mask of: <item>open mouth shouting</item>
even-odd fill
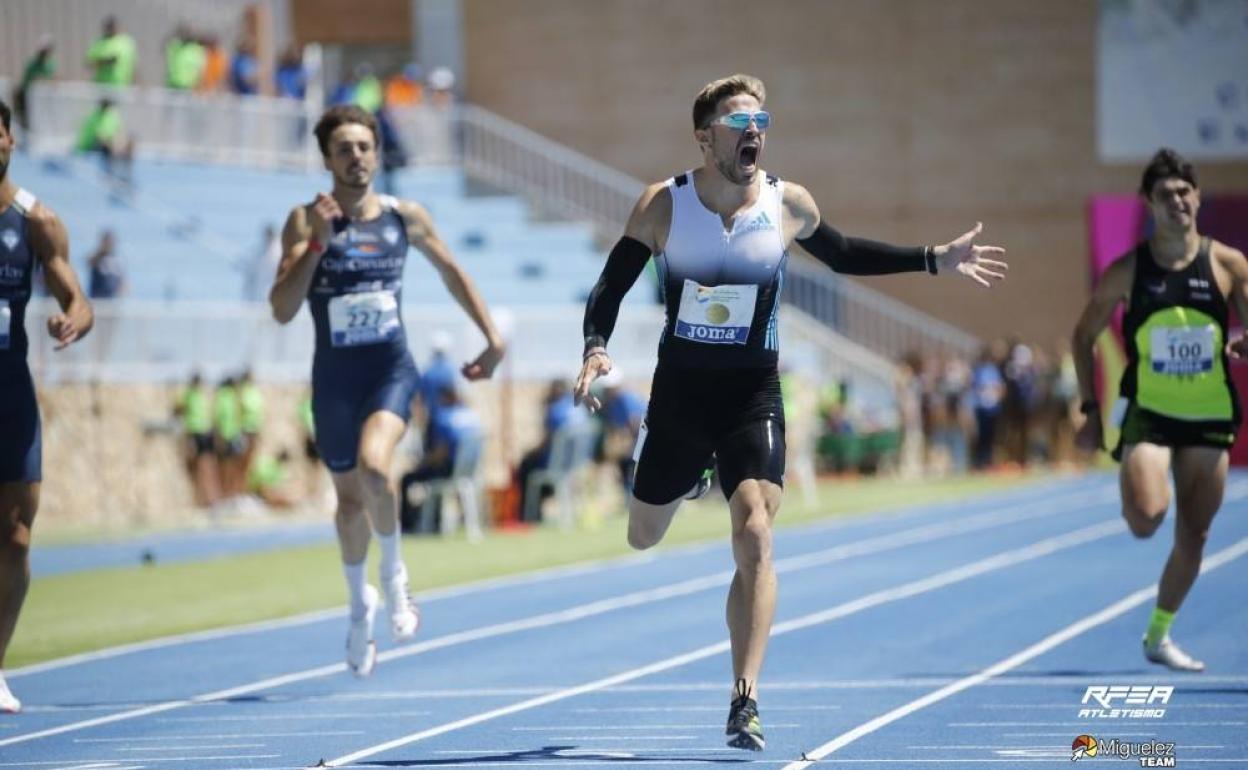
[[[758,160],[761,149],[761,145],[756,138],[752,139],[745,139],[738,145],[737,154],[737,165],[742,172],[747,175],[752,175],[757,169]]]

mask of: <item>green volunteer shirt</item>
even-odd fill
[[[128,35],[119,33],[110,37],[97,39],[88,50],[87,59],[95,68],[95,82],[108,85],[129,85],[133,83],[136,58],[136,46],[134,40]]]

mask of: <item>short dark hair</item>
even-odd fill
[[[11,110],[8,104],[4,100],[0,99],[0,124],[1,122],[7,134],[11,129]]]
[[[381,142],[378,125],[374,116],[360,107],[353,105],[337,105],[327,110],[318,121],[314,129],[314,133],[323,156],[329,156],[329,140],[334,130],[343,125],[353,123],[362,125],[370,130],[379,151]]]
[[[713,81],[702,88],[695,100],[692,111],[693,122],[695,130],[704,129],[723,99],[742,94],[748,94],[755,97],[760,103],[764,102],[766,94],[763,82],[757,78],[746,74],[736,74],[732,76]]]
[[[1144,197],[1150,199],[1153,188],[1158,181],[1169,178],[1176,178],[1181,179],[1191,184],[1193,188],[1198,188],[1195,169],[1192,164],[1171,148],[1163,147],[1156,152],[1144,170],[1141,183],[1140,192]]]

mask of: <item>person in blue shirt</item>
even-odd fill
[[[419,465],[403,477],[401,484],[401,524],[405,532],[417,532],[420,506],[424,497],[410,494],[412,486],[432,480],[450,478],[455,470],[455,464],[461,447],[465,441],[480,439],[483,430],[480,418],[471,408],[464,403],[455,385],[451,383],[441,387],[437,394],[438,407],[431,417],[425,446],[426,450]],[[440,515],[440,505],[435,504],[434,532]]]
[[[552,441],[556,433],[567,426],[588,419],[583,411],[576,408],[570,385],[566,380],[558,379],[551,382],[544,399],[545,411],[543,421],[543,437],[539,444],[524,455],[517,469],[517,476],[520,492],[520,506],[521,516],[527,510],[526,497],[529,476],[535,471],[546,468],[549,464]],[[552,491],[547,487],[541,490],[542,499],[546,498]]]
[[[425,426],[424,439],[425,445],[429,446],[431,437],[430,432],[434,418],[441,405],[441,392],[448,387],[454,388],[459,382],[460,376],[457,368],[450,359],[449,354],[452,341],[450,335],[443,331],[435,331],[430,338],[432,356],[422,374],[419,389],[425,413]]]
[[[976,425],[976,435],[972,463],[975,470],[983,470],[992,465],[996,436],[996,430],[1005,393],[1005,382],[1001,373],[996,352],[990,347],[985,347],[972,370],[970,398]]]
[[[618,465],[625,494],[630,494],[632,490],[633,450],[647,411],[647,401],[624,386],[622,374],[617,366],[594,384],[601,387],[602,419],[602,460],[615,461]]]
[[[231,88],[235,93],[242,95],[253,95],[259,92],[259,65],[255,55],[255,46],[250,41],[244,40],[238,46],[230,64],[229,77]]]

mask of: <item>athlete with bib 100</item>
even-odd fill
[[[365,566],[371,530],[376,532],[381,554],[379,576],[384,590],[394,638],[401,641],[414,635],[420,619],[409,595],[407,571],[401,558],[396,491],[389,473],[394,450],[406,428],[419,377],[408,347],[401,315],[402,274],[408,248],[413,245],[432,261],[451,293],[486,337],[488,349],[461,370],[468,379],[489,378],[504,353],[501,339],[471,281],[454,260],[422,206],[372,192],[372,183],[379,161],[379,132],[373,116],[355,106],[337,106],[325,112],[314,129],[327,168],[333,175],[332,195],[319,194],[313,203],[294,207],[283,230],[283,255],[270,299],[276,320],[289,323],[307,298],[317,334],[312,376],[314,425],[318,452],[332,472],[337,498],[336,524],[351,608],[346,657],[349,668],[361,678],[372,672],[377,656],[371,628],[380,597],[366,579]]]
[[[1103,447],[1102,413],[1095,395],[1094,344],[1120,302],[1125,304],[1123,330],[1128,362],[1120,383],[1121,435],[1113,456],[1119,460],[1123,516],[1134,536],[1147,539],[1160,527],[1171,501],[1166,476],[1173,474],[1176,499],[1175,542],[1159,582],[1157,601],[1142,641],[1146,659],[1179,671],[1202,671],[1205,663],[1191,657],[1169,639],[1174,616],[1198,576],[1208,531],[1224,495],[1229,455],[1240,422],[1240,409],[1229,374],[1228,357],[1248,354],[1248,341],[1243,337],[1228,344],[1228,304],[1233,301],[1241,321],[1248,318],[1248,262],[1240,251],[1198,234],[1196,222],[1200,199],[1194,168],[1171,149],[1160,149],[1144,171],[1140,192],[1148,206],[1155,228],[1153,235],[1114,262],[1102,276],[1074,331],[1073,348],[1086,421],[1078,433],[1079,444],[1090,449]]]
[[[577,384],[577,397],[598,408],[588,389],[592,381],[612,369],[606,349],[622,299],[653,254],[659,269],[667,312],[647,415],[636,451],[638,461],[629,510],[629,543],[645,550],[661,541],[681,500],[705,491],[704,472],[714,456],[729,504],[736,571],[726,603],[735,678],[726,734],[730,746],[761,751],[765,743],[757,711],[756,687],[774,612],[776,586],[771,557],[771,527],[781,501],[784,466],[784,425],[778,369],[778,304],[789,247],[794,240],[835,271],[863,275],[918,271],[959,273],[985,286],[1002,277],[1007,265],[984,255],[1002,255],[1003,249],[974,245],[980,226],[945,246],[904,248],[844,236],[822,220],[818,208],[804,187],[766,174],[759,165],[771,116],[763,110],[764,85],[754,77],[738,75],[707,84],[693,106],[694,137],[704,155],[702,167],[649,187],[639,199],[586,308],[584,362]]]

